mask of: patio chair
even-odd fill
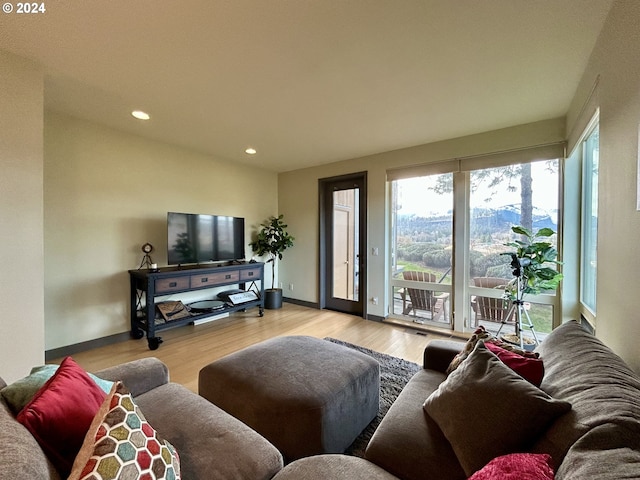
[[[475,326],[478,326],[480,321],[487,321],[501,323],[508,323],[515,324],[516,320],[516,314],[515,310],[510,310],[511,304],[509,300],[502,298],[483,297],[479,295],[472,298],[472,307],[475,313]],[[504,290],[505,286],[509,283],[509,279],[494,277],[473,277],[474,286],[478,287]]]
[[[449,295],[448,293],[441,293],[437,294],[433,291],[419,288],[415,288],[407,287],[403,293],[403,314],[407,315],[413,312],[412,315],[417,318],[418,311],[424,311],[430,313],[430,320],[435,321],[444,313],[445,321],[448,321],[446,309],[446,305]],[[427,272],[411,271],[403,271],[403,280],[429,282],[433,283],[437,282],[436,275]],[[409,303],[406,303],[406,297],[408,293]]]

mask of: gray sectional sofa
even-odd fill
[[[640,379],[624,362],[599,340],[587,332],[574,320],[555,329],[537,349],[546,371],[540,388],[554,398],[571,403],[571,411],[557,418],[542,434],[531,439],[530,451],[549,453],[553,459],[556,480],[579,480],[590,479],[607,480],[640,479]],[[286,467],[274,477],[278,480],[308,480],[321,478],[328,480],[363,478],[386,480],[396,477],[405,480],[461,480],[467,477],[461,466],[451,445],[436,423],[423,409],[424,402],[446,378],[445,371],[462,344],[458,342],[432,341],[424,351],[424,368],[415,375],[403,390],[377,429],[367,448],[364,461],[338,455],[297,460]],[[480,415],[500,420],[502,412],[493,410],[489,403]],[[470,429],[469,436],[482,436],[484,432]]]
[[[102,379],[115,381],[121,379],[131,392],[150,425],[174,445],[180,456],[182,478],[190,480],[209,479],[246,479],[269,480],[283,467],[283,460],[279,451],[259,434],[203,398],[178,384],[170,382],[168,368],[156,358],[147,358],[119,365],[94,373]],[[5,402],[0,400],[0,479],[58,480],[60,477],[29,432],[16,420]],[[5,385],[0,378],[0,389]]]
[[[452,446],[437,424],[423,409],[424,400],[446,379],[445,371],[454,355],[460,351],[463,344],[459,342],[433,341],[425,349],[423,370],[419,371],[404,389],[381,423],[369,444],[364,459],[343,455],[321,455],[299,459],[285,466],[277,449],[254,431],[209,402],[181,386],[170,382],[166,367],[156,359],[148,358],[96,372],[99,377],[111,380],[122,380],[128,386],[151,425],[175,446],[181,457],[182,478],[192,480],[225,479],[326,480],[459,479],[467,478]],[[640,479],[640,378],[629,369],[622,360],[575,322],[569,322],[554,330],[537,349],[546,367],[541,389],[554,398],[569,402],[572,410],[560,416],[539,435],[532,436],[528,450],[548,453],[552,456],[558,480],[597,479]],[[0,402],[0,478],[56,479],[60,478],[29,433],[15,419],[4,403]],[[501,412],[491,411],[491,404],[483,414],[500,419]],[[469,435],[475,436],[483,434],[470,428]]]

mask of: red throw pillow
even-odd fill
[[[55,373],[38,391],[33,398],[18,414],[17,420],[25,426],[38,442],[63,478],[67,477],[93,419],[107,395],[71,357],[66,357]]]
[[[551,462],[551,457],[547,454],[514,453],[498,457],[492,460],[484,467],[480,470],[474,473],[468,480],[554,480],[554,473]]]
[[[497,356],[499,359],[522,377],[534,385],[539,387],[542,381],[544,374],[544,368],[542,360],[534,358],[526,358],[489,342],[485,342],[485,347]]]

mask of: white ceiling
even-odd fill
[[[286,171],[565,115],[612,0],[45,0],[46,14],[0,14],[0,49],[38,61],[45,70],[45,106],[118,129],[231,160],[256,165],[275,171]],[[130,116],[130,111],[137,108],[150,112],[152,119],[144,124]],[[247,146],[254,146],[259,153],[251,157],[243,152]]]

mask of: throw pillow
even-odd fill
[[[33,398],[17,416],[17,420],[25,426],[38,442],[61,476],[66,477],[80,448],[92,420],[107,395],[71,357],[66,357],[52,377],[36,393]]]
[[[457,355],[453,359],[446,371],[447,376],[454,371],[469,355],[474,349],[478,341],[482,340],[486,343],[492,343],[512,352],[527,358],[539,358],[539,354],[537,352],[533,352],[522,349],[517,346],[500,340],[495,337],[483,326],[479,326],[474,332],[466,343],[462,351]]]
[[[544,374],[544,367],[542,359],[528,358],[524,357],[503,348],[490,342],[485,342],[485,347],[497,356],[500,360],[517,373],[535,386],[539,387],[542,381]]]
[[[28,376],[16,381],[2,389],[0,393],[15,415],[19,413],[33,397],[36,393],[55,373],[59,367],[58,365],[45,365],[32,368]],[[114,382],[101,379],[91,374],[89,375],[104,392],[108,394]]]
[[[153,479],[180,480],[179,456],[174,447],[160,436],[148,423],[131,395],[121,382],[117,382],[97,413],[85,438],[81,449],[75,460],[69,480],[94,480],[107,478],[115,480],[144,479]]]
[[[571,409],[570,403],[554,399],[519,376],[485,348],[481,340],[469,357],[425,400],[424,409],[438,425],[450,443],[461,465],[468,476],[481,468],[497,456],[515,452],[528,446],[542,433],[555,418]]]
[[[472,475],[468,480],[554,480],[554,472],[552,467],[550,455],[546,454],[515,453],[498,457],[492,460],[484,467]]]

